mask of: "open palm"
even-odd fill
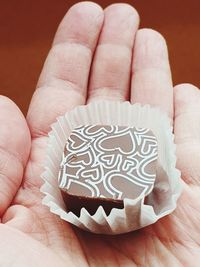
[[[200,91],[192,85],[179,85],[173,90],[166,46],[165,42],[161,35],[154,31],[146,29],[137,30],[139,19],[136,11],[128,5],[118,4],[110,6],[103,12],[101,8],[95,4],[85,2],[76,5],[70,9],[61,24],[55,37],[54,42],[46,61],[28,112],[27,123],[18,108],[8,98],[0,97],[0,152],[0,214],[1,218],[0,231],[0,266],[31,266],[46,266],[51,267],[78,266],[140,266],[144,267],[171,266],[183,266],[192,267],[199,266],[200,258],[200,207],[199,203],[200,189],[200,159],[199,155],[200,147]],[[132,233],[116,236],[105,236],[88,233],[74,227],[49,212],[48,208],[41,204],[42,195],[39,190],[42,183],[40,178],[50,126],[58,116],[78,105],[104,98],[109,100],[129,100],[133,103],[137,102],[155,105],[169,114],[174,126],[175,138],[177,145],[178,168],[182,170],[183,188],[183,193],[178,203],[178,207],[174,213],[162,219],[153,225]]]

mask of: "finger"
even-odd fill
[[[168,57],[168,53],[166,43],[163,37],[157,32],[150,29],[143,29],[138,31],[136,38],[134,51],[133,64],[133,71],[131,89],[131,102],[134,103],[148,104],[159,107],[163,111],[167,113],[172,120],[173,116],[173,90],[172,83],[171,74]]]
[[[26,169],[25,178],[23,182],[23,188],[39,188],[42,183],[40,176],[43,170],[43,165],[47,143],[47,138],[46,136],[50,129],[50,125],[54,122],[59,115],[62,115],[77,105],[85,103],[87,85],[91,62],[103,22],[103,10],[96,4],[89,2],[83,2],[75,5],[70,9],[64,18],[59,27],[54,40],[52,49],[49,53],[39,80],[37,89],[32,99],[28,112],[27,119],[32,135],[32,146],[29,163]],[[23,198],[24,190],[22,193],[17,195]]]
[[[182,174],[182,178],[188,183],[196,184],[200,185],[200,159],[199,155],[200,149],[200,91],[195,86],[188,84],[182,84],[174,87],[175,101],[175,122],[174,127],[175,137],[175,141],[177,145],[177,167],[181,170]]]
[[[96,51],[92,67],[88,97],[88,101],[101,98],[102,99],[124,100],[129,98],[130,79],[132,52],[135,34],[137,30],[139,22],[139,16],[135,9],[129,5],[125,4],[114,4],[105,9],[105,17],[104,24]]]
[[[98,5],[90,2],[83,2],[77,4],[71,8],[64,18],[59,27],[51,50],[50,51],[46,61],[38,83],[38,87],[32,99],[27,118],[31,131],[33,137],[35,137],[47,134],[50,129],[50,125],[55,121],[56,117],[73,108],[74,106],[85,103],[86,91],[93,52],[95,48],[103,22],[103,11]]]
[[[5,97],[1,96],[0,99],[0,126],[1,124],[0,131],[0,217],[9,206],[18,190],[22,180],[24,168],[29,154],[30,148],[30,135],[25,119],[20,111],[17,107],[12,101]]]

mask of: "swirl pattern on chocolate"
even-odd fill
[[[59,177],[58,181],[60,188],[66,190],[68,194],[89,197],[119,199],[130,198],[134,199],[143,193],[147,195],[152,191],[156,176],[157,148],[157,142],[155,137],[149,129],[120,126],[112,126],[88,125],[78,127],[73,130],[67,141],[60,168]]]

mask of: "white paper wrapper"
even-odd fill
[[[73,224],[85,230],[96,233],[113,234],[119,234],[135,230],[151,224],[155,222],[160,218],[172,212],[176,207],[176,203],[181,191],[180,173],[176,168],[176,161],[174,139],[169,118],[158,109],[150,107],[149,105],[142,106],[139,104],[132,105],[128,102],[97,101],[85,106],[80,106],[58,118],[56,123],[52,124],[52,130],[49,134],[49,144],[46,159],[45,170],[42,176],[44,183],[40,190],[45,194],[43,200],[43,204],[47,205],[52,213],[57,214],[60,218]],[[67,212],[58,185],[58,179],[59,169],[65,144],[70,134],[74,128],[83,125],[94,125],[116,125],[151,129],[156,137],[158,144],[158,165],[155,185],[153,190],[147,199],[147,204],[144,203],[144,195],[133,200],[129,199],[124,199],[124,209],[112,209],[111,213],[107,216],[101,205],[97,210],[95,214],[91,216],[84,207],[81,209],[80,218],[71,212]]]

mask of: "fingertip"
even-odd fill
[[[104,44],[109,44],[122,45],[126,47],[132,51],[136,31],[138,30],[139,20],[139,16],[136,10],[131,6],[127,4],[113,4],[109,6],[104,10],[104,22],[101,34],[99,40],[99,45]]]
[[[1,95],[0,96],[0,105],[13,105],[17,107],[15,103],[9,98],[7,96]]]
[[[165,38],[158,32],[152,29],[144,28],[139,30],[138,31],[136,36],[135,47],[135,55],[133,63],[134,67],[134,71],[135,70],[146,68],[158,68],[160,69],[165,68],[163,69],[169,68],[168,55],[168,51]]]
[[[180,93],[182,94],[186,92],[191,92],[189,93],[196,94],[198,91],[199,93],[199,88],[192,84],[188,83],[181,83],[183,84],[179,84],[174,87],[174,90],[176,94],[180,94]]]
[[[94,36],[96,41],[96,36],[100,31],[103,24],[104,17],[104,13],[102,8],[98,4],[91,2],[81,2],[72,6],[65,15],[60,24],[56,33],[53,43],[55,45],[60,43],[71,42],[86,44],[88,43],[89,35],[90,35],[92,39],[88,45],[93,47],[95,46],[91,44],[94,42],[93,38]]]
[[[164,43],[166,43],[166,41],[163,35],[157,31],[153,29],[149,28],[141,28],[143,29],[139,29],[137,33],[137,35],[141,38],[145,39],[146,40],[154,40]]]
[[[15,102],[8,97],[3,95],[0,95],[0,103],[1,115],[3,110],[3,112],[7,112],[7,110],[12,110],[14,114],[15,113],[16,115],[16,112],[21,115],[21,117],[25,119],[23,114],[20,109]]]
[[[93,2],[87,1],[85,2],[81,2],[77,3],[70,8],[66,15],[71,13],[76,17],[77,21],[79,21],[86,18],[88,19],[89,18],[95,19],[96,23],[102,23],[104,16],[104,12],[102,8],[99,4]],[[65,20],[65,16],[62,22],[62,24]]]
[[[135,8],[131,5],[126,3],[116,3],[112,4],[106,7],[104,10],[105,13],[109,12],[113,12],[114,11],[122,14],[126,13],[126,14],[131,16],[134,17],[135,21],[139,22],[140,19],[139,14]]]
[[[143,29],[139,29],[136,36],[136,42],[138,41],[140,44],[140,46],[142,42],[147,48],[146,52],[150,53],[152,51],[153,54],[157,54],[161,56],[166,56],[167,54],[167,47],[166,40],[162,34],[150,28],[141,28]],[[149,51],[150,49],[151,51]]]
[[[94,11],[92,12],[103,13],[103,11],[102,7],[98,4],[94,2],[90,1],[82,1],[80,2],[79,2],[71,6],[69,10],[81,10],[81,12],[84,11],[92,11],[90,10]]]
[[[199,103],[200,99],[200,92],[199,88],[198,88],[192,84],[188,83],[184,83],[182,84],[176,85],[174,88],[174,92],[175,102],[177,107],[184,105],[190,105],[191,103],[195,104],[197,100]]]
[[[86,21],[86,20],[94,23],[94,21],[97,25],[102,23],[103,21],[104,16],[104,12],[101,6],[96,3],[87,1],[85,2],[81,2],[77,3],[70,7],[70,8],[64,17],[60,24],[60,26],[68,26],[66,25],[70,22],[68,19],[68,17],[74,17],[77,22],[77,26],[79,22]]]
[[[25,120],[24,116],[22,112],[15,102],[8,97],[3,95],[0,95],[0,105],[1,113],[3,112],[7,112],[9,110],[13,112],[13,114],[19,114],[17,115],[21,117],[21,118]]]

